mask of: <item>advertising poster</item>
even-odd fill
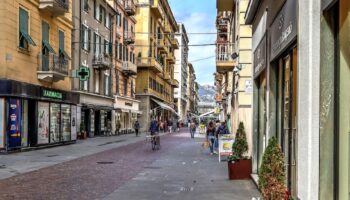
[[[4,130],[5,132],[4,125],[5,121],[4,123],[5,107],[5,103],[3,98],[0,98],[0,148],[4,148],[4,142],[5,138],[4,137],[5,135]]]
[[[50,111],[50,143],[55,143],[60,142],[60,136],[61,138],[60,131],[61,117],[60,104],[52,103],[51,102]]]
[[[49,143],[49,105],[51,104],[44,102],[38,102],[38,139],[37,143],[40,144],[45,144]]]
[[[70,141],[71,137],[71,114],[70,105],[62,104],[61,106],[62,118],[61,116],[62,122],[62,140],[65,141]]]
[[[11,148],[16,147],[20,147],[21,145],[21,116],[21,101],[18,99],[11,99],[13,98],[9,99],[9,110],[8,129],[8,146]]]
[[[221,156],[228,156],[232,154],[232,144],[234,143],[234,139],[232,137],[228,136],[223,136],[219,137],[219,161],[221,161]]]
[[[77,139],[77,106],[71,106],[71,140],[73,141]]]

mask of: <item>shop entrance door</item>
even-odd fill
[[[259,92],[258,107],[258,137],[257,146],[258,164],[257,168],[259,171],[262,162],[263,154],[265,150],[266,144],[266,94],[267,85],[265,72],[266,71],[262,72],[260,76],[258,94]]]
[[[297,62],[296,57],[297,53],[295,48],[288,55],[283,58],[281,64],[283,65],[279,68],[283,70],[282,75],[283,90],[282,107],[282,120],[283,126],[282,143],[282,149],[284,153],[285,157],[287,177],[287,182],[288,190],[293,194],[291,195],[296,196],[296,160],[297,151],[296,153],[297,133],[297,126],[296,122],[297,114],[297,106],[296,102],[297,98]]]

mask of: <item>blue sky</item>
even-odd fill
[[[198,33],[209,32],[211,33],[216,32],[215,24],[216,12],[216,0],[168,0],[177,21],[185,24],[186,31],[189,33]],[[213,85],[213,74],[215,71],[215,57],[201,61],[196,62],[192,62],[196,72],[197,82],[202,85],[207,84]],[[189,47],[189,62],[194,61],[199,59],[206,58],[211,56],[215,56],[215,46],[193,47]],[[189,34],[190,45],[193,44],[211,44],[215,43],[216,38],[216,34],[206,35]]]

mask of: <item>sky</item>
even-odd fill
[[[178,23],[179,22],[184,23],[187,33],[215,33],[216,31],[215,23],[216,15],[216,0],[168,0],[174,15]],[[189,62],[192,62],[195,70],[198,83],[202,85],[206,84],[213,85],[214,83],[213,73],[214,73],[216,69],[215,62],[215,46],[214,45],[210,46],[205,46],[197,47],[189,46]],[[215,34],[206,34],[201,35],[197,34],[189,34],[189,45],[201,44],[215,44],[216,36]],[[193,61],[207,57],[211,57],[210,59],[194,62]]]

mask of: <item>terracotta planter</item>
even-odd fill
[[[250,159],[242,159],[244,160],[240,160],[233,162],[228,162],[228,169],[229,179],[231,180],[235,180],[250,179],[250,176],[252,172],[252,160]]]

